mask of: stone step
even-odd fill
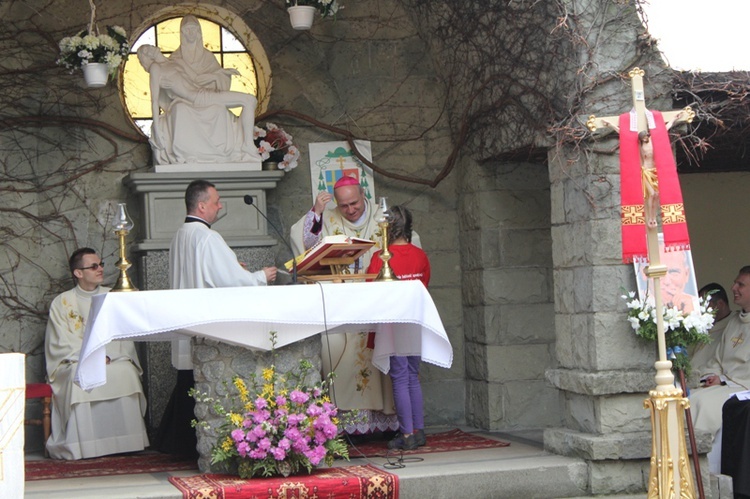
[[[494,434],[478,432],[484,436],[510,441],[511,445],[507,447],[449,452],[441,452],[404,457],[400,462],[396,456],[389,458],[352,458],[350,462],[336,461],[335,466],[371,464],[399,476],[400,499],[433,498],[460,499],[467,498],[552,499],[561,498],[580,499],[596,497],[611,499],[645,499],[646,494],[591,496],[587,494],[589,468],[584,460],[560,456],[544,451],[538,439],[540,434]],[[179,472],[37,481],[26,482],[25,499],[103,498],[112,499],[142,498],[147,499],[182,499],[181,493],[168,482],[168,475],[191,476],[197,471]],[[726,476],[722,487],[712,476],[711,484],[707,485],[706,498],[731,499],[731,482]]]

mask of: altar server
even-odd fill
[[[144,420],[146,404],[140,377],[142,370],[132,341],[115,341],[106,345],[106,384],[87,393],[72,382],[77,367],[92,296],[108,292],[109,288],[101,286],[103,279],[103,262],[92,248],[80,248],[70,256],[69,265],[76,287],[56,297],[51,304],[45,339],[45,350],[47,377],[53,391],[51,436],[46,445],[51,458],[73,460],[119,453],[140,451],[149,445]]]
[[[425,445],[423,397],[419,376],[421,357],[417,355],[402,356],[392,355],[390,359],[390,367],[389,374],[392,381],[394,398],[399,424],[400,433],[388,442],[388,448],[393,449],[412,450]],[[412,215],[408,209],[399,205],[395,205],[390,208],[388,234],[390,258],[389,265],[399,280],[419,280],[427,287],[430,279],[430,264],[426,253],[420,248],[412,244]],[[383,266],[382,251],[378,251],[374,255],[367,271],[368,274],[379,274]]]

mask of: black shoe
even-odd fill
[[[414,434],[407,435],[399,434],[393,439],[388,442],[387,446],[389,449],[412,450],[417,449],[418,447]]]
[[[415,431],[414,435],[417,445],[421,447],[422,446],[426,445],[426,436],[423,429],[419,429]]]

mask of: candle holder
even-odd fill
[[[378,225],[381,229],[382,241],[382,250],[380,255],[383,265],[375,281],[395,281],[399,280],[388,263],[392,255],[389,250],[388,237],[389,220],[390,216],[388,210],[385,197],[381,197],[380,200],[379,206],[382,213],[378,220]]]
[[[133,285],[128,276],[127,271],[132,265],[127,259],[125,238],[133,228],[134,224],[127,212],[125,203],[119,203],[115,214],[113,226],[114,232],[119,237],[119,259],[115,265],[120,271],[120,275],[111,291],[116,292],[138,291],[138,289]]]

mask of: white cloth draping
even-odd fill
[[[263,286],[267,284],[264,270],[252,272],[245,270],[239,262],[236,255],[218,232],[210,228],[195,217],[187,216],[192,222],[186,221],[176,233],[171,241],[169,253],[169,261],[170,289],[212,288],[250,286]],[[182,370],[193,369],[192,356],[192,348],[190,337],[172,341],[172,363],[175,368]]]
[[[25,355],[20,353],[5,353],[0,355],[0,411],[0,497],[6,498],[22,498],[24,494],[24,429],[23,425],[25,402]]]
[[[420,281],[396,281],[398,282],[345,283],[339,284],[146,291],[100,295],[93,298],[75,381],[86,391],[106,383],[104,367],[105,346],[113,340],[136,339],[140,341],[173,339],[186,336],[199,336],[233,344],[267,351],[271,349],[270,331],[277,332],[277,348],[314,335],[357,331],[361,332],[374,331],[377,335],[372,363],[384,373],[388,372],[390,355],[420,355],[423,361],[447,368],[452,364],[452,348],[431,296]]]

